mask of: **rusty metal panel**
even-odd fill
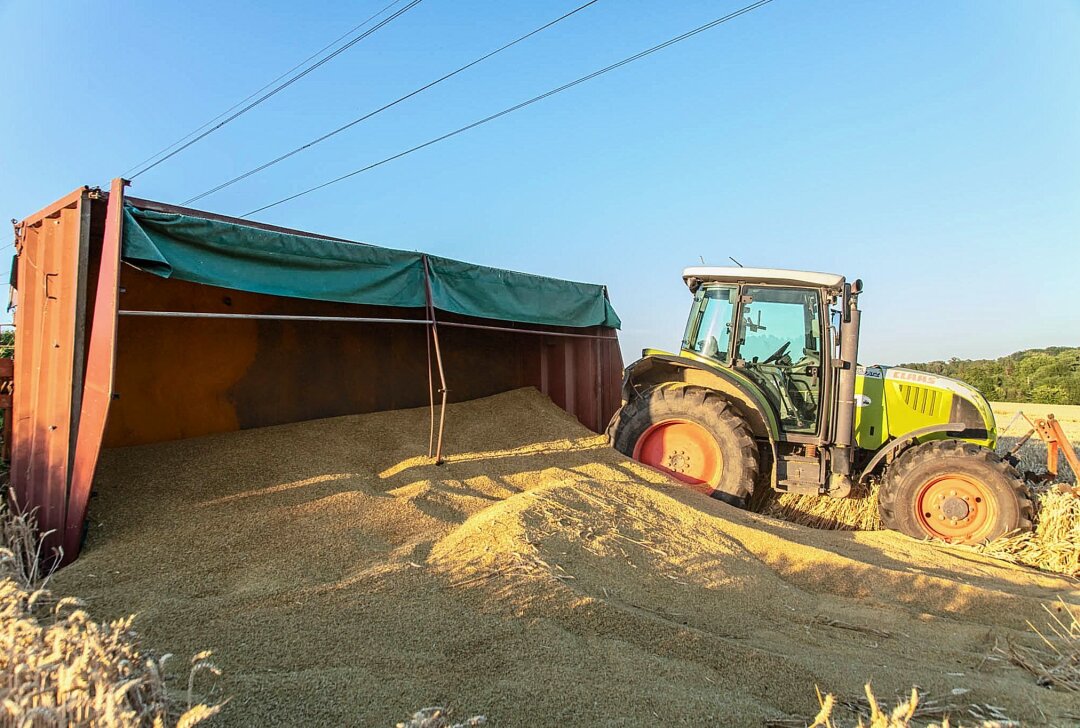
[[[121,316],[118,324],[115,393],[105,437],[106,447],[161,441],[339,415],[426,405],[428,401],[424,326],[420,325],[233,319],[155,318]],[[285,298],[160,278],[124,264],[120,274],[120,303],[123,310],[379,317],[423,317],[423,310],[394,309]]]
[[[46,554],[61,544],[65,525],[67,493],[81,388],[84,338],[86,269],[90,232],[91,191],[84,187],[17,225],[18,294],[15,318],[17,357],[15,361],[11,481],[22,507],[37,509],[37,520],[43,532],[50,532],[45,541]]]
[[[132,445],[356,413],[429,405],[426,328],[422,325],[338,322],[120,316],[114,398],[106,431],[105,447]],[[622,366],[617,341],[609,329],[572,330],[577,334],[612,337],[606,340],[517,333],[504,324],[440,313],[440,332],[450,402],[465,401],[529,385],[547,394],[589,427],[600,432],[618,405]],[[120,306],[123,310],[205,313],[422,318],[425,311],[364,306],[271,296],[155,277],[125,264],[120,267]],[[500,330],[457,328],[454,323],[503,324]]]
[[[92,311],[89,316],[91,323],[86,352],[86,365],[70,483],[63,541],[65,563],[75,558],[81,545],[86,513],[109,410],[113,386],[118,299],[118,281],[121,247],[124,181],[113,180],[108,201],[104,234],[101,239],[100,255],[91,256],[97,263]]]

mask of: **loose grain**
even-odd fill
[[[178,652],[212,648],[223,672],[223,693],[232,696],[218,720],[225,725],[391,725],[423,705],[443,706],[462,716],[484,715],[493,726],[691,724],[759,727],[764,719],[816,712],[815,685],[838,694],[860,694],[868,677],[883,692],[909,691],[914,683],[938,695],[960,686],[1033,722],[1066,711],[1067,701],[1040,688],[1021,670],[984,664],[989,634],[1035,645],[1025,622],[1056,597],[1080,600],[1074,581],[1015,568],[975,554],[953,554],[888,533],[818,531],[730,508],[672,483],[620,455],[533,389],[451,406],[447,414],[447,463],[438,467],[426,460],[428,426],[425,410],[345,417],[110,451],[102,459],[87,546],[80,560],[56,576],[56,588],[82,596],[100,615],[139,614],[136,625],[148,640]]]

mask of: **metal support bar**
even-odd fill
[[[257,320],[316,321],[371,323],[396,323],[430,325],[435,323],[433,307],[429,307],[429,318],[421,319],[322,316],[275,314],[241,314],[206,312],[129,310],[119,310],[118,315],[152,317]],[[600,335],[580,334],[532,329],[526,329],[446,321],[437,322],[443,326],[524,334],[574,338],[582,338],[618,342],[617,337]]]
[[[606,424],[603,420],[603,392],[602,369],[602,361],[601,346],[598,344],[592,347],[594,351],[595,380],[594,389],[596,416],[596,431],[603,432]]]
[[[430,335],[425,335],[427,354],[427,363],[429,406],[430,423],[429,430],[429,445],[428,458],[434,457],[435,412],[434,409],[434,389],[432,367],[432,348]]]
[[[152,317],[187,318],[259,320],[311,321],[373,323],[431,324],[432,321],[425,319],[411,319],[389,318],[321,316],[265,314],[237,314],[202,312],[163,311],[129,310],[119,310],[118,315]]]
[[[432,291],[430,281],[429,263],[427,255],[422,256],[424,268],[426,298],[431,337],[434,347],[440,382],[441,401],[438,433],[435,452],[435,461],[437,465],[442,463],[442,448],[447,400],[448,394],[441,355]]]
[[[586,334],[576,334],[563,332],[515,328],[447,321],[440,321],[443,326],[475,329],[527,334],[574,338],[596,339],[617,342],[617,337],[600,335]]]
[[[1034,429],[1030,429],[1024,436],[1020,438],[1014,446],[1007,452],[1008,456],[1015,456],[1037,431]],[[1007,431],[1007,428],[1001,432]],[[1023,415],[1022,412],[1017,414]]]
[[[62,555],[67,563],[78,555],[85,532],[85,519],[114,391],[118,300],[123,230],[122,218],[127,181],[117,177],[112,182],[107,203],[105,226],[102,238],[96,289],[88,323],[89,339],[87,347],[84,383],[68,494]]]

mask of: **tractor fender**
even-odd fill
[[[623,403],[628,403],[640,397],[648,390],[660,385],[691,385],[709,389],[722,394],[746,421],[755,438],[768,441],[771,455],[770,482],[774,488],[777,482],[776,464],[777,460],[776,443],[780,431],[776,417],[764,396],[751,381],[735,371],[688,357],[664,353],[649,353],[625,369],[622,390]]]
[[[881,462],[891,454],[897,453],[902,449],[912,444],[919,438],[930,434],[960,432],[964,431],[967,426],[962,423],[948,423],[931,425],[913,430],[900,437],[891,440],[882,446],[863,469],[858,478],[860,482],[870,475]]]

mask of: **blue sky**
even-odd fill
[[[1080,3],[1066,0],[871,2],[776,0],[771,4],[667,50],[449,141],[261,214],[261,221],[565,278],[605,283],[624,322],[623,347],[628,361],[644,346],[677,347],[689,302],[679,272],[700,260],[723,265],[731,255],[748,265],[826,270],[864,279],[864,363],[999,355],[1030,347],[1080,343]],[[4,218],[21,218],[82,184],[101,184],[219,113],[385,5],[388,0],[356,2],[50,2],[10,0],[0,3],[3,114],[0,118],[0,178]],[[573,8],[582,1],[425,0],[408,13],[248,114],[137,180],[130,194],[177,203],[421,85]],[[236,215],[435,137],[730,12],[746,2],[603,0],[543,34],[275,168],[198,203],[204,209]]]

